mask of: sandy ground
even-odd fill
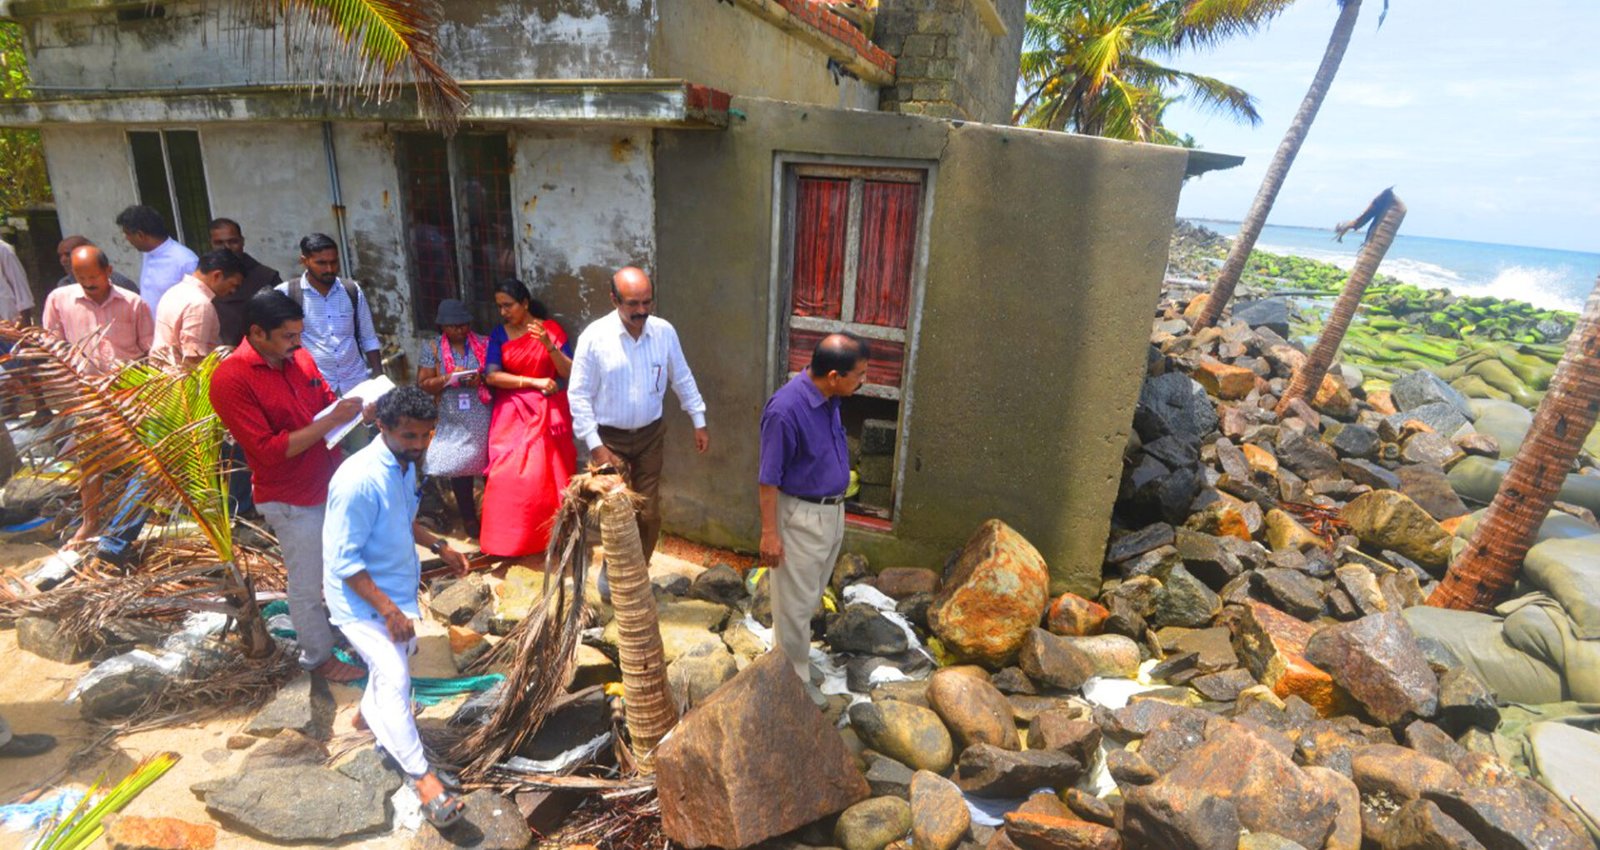
[[[77,707],[63,702],[89,664],[62,665],[18,649],[14,630],[0,628],[0,712],[17,732],[42,732],[57,736],[61,743],[54,751],[31,759],[0,761],[0,803],[11,803],[44,784],[89,784],[104,773],[116,782],[145,756],[171,750],[183,756],[177,765],[127,806],[126,814],[176,818],[195,823],[214,823],[189,788],[193,783],[234,774],[249,751],[229,751],[224,743],[250,719],[247,713],[224,715],[203,723],[128,735],[89,750],[73,765],[74,757],[92,746],[102,735],[98,727],[80,720]],[[705,567],[722,561],[743,569],[750,559],[665,538],[651,565],[652,575],[695,575]],[[422,676],[455,676],[444,628],[431,620],[420,627],[419,653],[413,663],[414,674]],[[340,709],[334,726],[335,737],[350,730],[360,691],[337,685],[332,688]],[[0,567],[13,567],[49,552],[44,546],[0,543]],[[219,829],[217,848],[280,847]],[[340,845],[347,848],[393,847],[409,838],[407,833],[395,833]],[[21,833],[0,830],[0,850],[24,847],[31,838]],[[444,703],[426,714],[448,713],[452,703]],[[91,846],[105,848],[103,839]]]

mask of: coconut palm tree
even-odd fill
[[[1255,125],[1260,119],[1249,94],[1220,80],[1161,65],[1151,57],[1171,55],[1189,47],[1203,46],[1255,29],[1293,0],[1032,0],[1024,24],[1024,51],[1021,57],[1021,79],[1027,93],[1013,115],[1013,124],[1133,140],[1174,143],[1178,137],[1160,125],[1161,111],[1180,93],[1204,107]]]
[[[1365,291],[1370,284],[1406,213],[1406,207],[1390,188],[1381,192],[1355,220],[1339,224],[1339,235],[1373,222],[1347,282],[1334,306],[1314,347],[1300,368],[1296,370],[1289,386],[1276,409],[1281,416],[1295,398],[1310,400],[1320,387]]]
[[[339,98],[360,97],[384,101],[408,81],[415,90],[421,114],[430,125],[452,132],[471,99],[440,63],[436,36],[442,15],[439,3],[434,0],[234,0],[234,11],[255,21],[276,21],[283,43],[273,54],[284,59],[291,77],[313,81],[307,87]]]
[[[0,343],[10,343],[11,353],[1,358],[8,391],[40,398],[49,408],[67,413],[52,420],[53,431],[46,439],[56,443],[53,460],[71,461],[80,477],[93,477],[103,484],[85,492],[100,502],[86,507],[85,514],[104,516],[141,514],[162,517],[161,530],[170,537],[196,537],[203,541],[203,573],[209,573],[209,593],[190,594],[191,601],[167,601],[173,607],[218,608],[201,596],[220,595],[226,602],[220,607],[235,618],[249,658],[262,658],[275,648],[256,604],[251,581],[236,561],[224,469],[220,460],[224,429],[211,407],[208,392],[210,376],[221,356],[215,353],[192,370],[177,376],[145,363],[130,364],[112,376],[99,376],[89,368],[80,348],[71,346],[43,329],[0,323]]]
[[[1214,326],[1231,297],[1278,194],[1338,71],[1359,15],[1361,0],[1339,0],[1340,11],[1323,57],[1304,98],[1268,167],[1258,192],[1240,227],[1229,254],[1215,281],[1205,308],[1195,324],[1196,329]],[[1385,0],[1379,20],[1380,25],[1389,7]]]
[[[1600,413],[1600,280],[1595,287],[1567,343],[1566,349],[1525,438],[1484,517],[1452,567],[1428,600],[1428,605],[1486,612],[1503,598],[1513,584],[1525,556]]]

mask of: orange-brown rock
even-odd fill
[[[1259,601],[1249,600],[1246,604],[1233,608],[1228,619],[1232,632],[1235,651],[1254,677],[1280,697],[1299,696],[1325,717],[1336,713],[1343,700],[1337,693],[1331,676],[1305,659],[1304,655],[1306,643],[1315,631],[1315,627]]]
[[[464,626],[453,626],[448,627],[447,631],[450,649],[453,654],[459,654],[472,648],[486,639],[477,632]]]
[[[1043,557],[1025,538],[997,518],[984,522],[967,542],[929,608],[929,624],[947,650],[962,659],[997,668],[1006,666],[1016,655],[1029,631],[1041,622],[1048,600],[1049,572]]]
[[[1099,604],[1070,592],[1057,597],[1051,604],[1046,621],[1048,630],[1055,634],[1066,636],[1087,636],[1101,633],[1110,610]]]
[[[1225,400],[1236,400],[1244,398],[1255,388],[1256,376],[1252,370],[1208,359],[1201,362],[1190,376],[1203,386],[1210,395]]]
[[[1390,392],[1386,390],[1375,390],[1367,394],[1366,399],[1369,405],[1378,413],[1387,416],[1398,412],[1393,402]]]
[[[216,826],[209,824],[197,824],[166,817],[144,817],[121,814],[112,820],[106,832],[106,843],[113,850],[209,850],[216,845],[217,835]]]
[[[1246,442],[1241,448],[1251,469],[1254,471],[1271,475],[1275,475],[1280,467],[1275,455],[1258,445]]]
[[[664,834],[688,848],[712,846],[738,850],[840,811],[870,796],[869,786],[840,735],[817,710],[781,652],[762,655],[681,720],[674,733],[659,746],[656,757],[656,779]]]
[[[1105,826],[1074,818],[1019,812],[1007,812],[1005,830],[1013,842],[1024,850],[1121,850],[1121,838],[1115,830]]]
[[[1330,373],[1325,374],[1312,402],[1313,409],[1332,416],[1343,416],[1352,413],[1355,407],[1354,397],[1341,379]]]

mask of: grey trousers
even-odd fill
[[[811,618],[829,580],[841,549],[844,526],[844,508],[842,504],[823,506],[780,494],[777,506],[778,527],[784,548],[782,563],[769,574],[776,645],[786,656],[803,682],[810,682]]]
[[[0,716],[0,747],[2,747],[10,742],[13,736],[12,731],[8,723],[3,716]]]
[[[263,502],[255,505],[278,540],[286,570],[290,617],[297,634],[301,667],[308,670],[316,668],[331,658],[335,640],[323,599],[323,551],[322,534],[325,506],[304,507],[275,502]]]

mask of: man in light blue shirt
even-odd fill
[[[171,238],[167,227],[160,214],[150,206],[136,205],[124,209],[115,220],[129,244],[143,254],[139,282],[139,294],[155,318],[160,299],[167,291],[197,269],[198,257],[193,251]]]
[[[359,712],[384,752],[394,759],[412,782],[428,819],[437,826],[447,826],[460,818],[464,805],[454,793],[446,789],[427,761],[411,709],[409,656],[415,652],[415,619],[421,619],[417,596],[421,568],[415,546],[425,546],[462,575],[468,567],[464,556],[414,520],[420,502],[417,465],[425,455],[438,415],[432,397],[412,385],[389,392],[375,404],[380,437],[345,461],[330,481],[323,531],[324,591],[330,622],[342,631],[370,671]]]

